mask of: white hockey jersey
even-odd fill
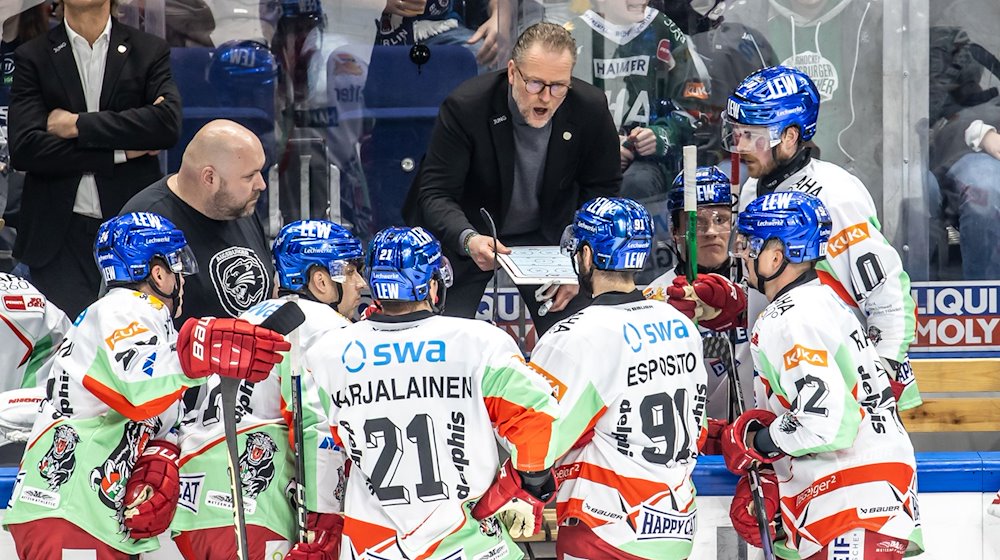
[[[305,355],[319,386],[328,392],[331,400],[330,420],[335,439],[345,447],[352,461],[345,502],[345,524],[340,558],[394,559],[519,558],[523,555],[494,516],[479,523],[470,516],[471,507],[493,482],[499,463],[497,440],[510,451],[514,468],[524,471],[546,470],[568,443],[556,444],[552,426],[558,410],[551,385],[540,375],[526,366],[514,341],[504,332],[484,322],[435,315],[423,311],[397,317],[378,315],[322,337]]]
[[[574,517],[586,524],[602,539],[618,549],[644,558],[674,560],[690,556],[696,523],[695,490],[691,477],[704,424],[707,374],[702,357],[702,338],[692,322],[666,302],[646,300],[639,291],[628,293],[607,293],[596,297],[590,306],[553,326],[541,339],[532,353],[532,366],[560,382],[561,431],[578,434],[593,427],[593,440],[569,452],[557,463],[556,475],[561,482],[557,495],[557,512],[560,523]]]
[[[705,364],[708,372],[706,412],[709,418],[728,420],[729,412],[729,380],[727,374],[728,365],[712,361]],[[748,333],[746,328],[735,328],[735,345],[733,352],[745,407],[750,409],[753,405],[753,363],[750,357]],[[676,270],[671,269],[651,282],[642,292],[646,298],[666,302],[668,298],[666,290],[677,276]],[[726,332],[717,332],[698,326],[702,336],[728,336]]]
[[[26,448],[11,501],[3,522],[7,525],[47,518],[60,518],[68,520],[110,546],[131,555],[158,549],[157,538],[131,540],[123,524],[123,503],[125,487],[137,459],[150,439],[175,439],[174,429],[180,416],[179,399],[186,388],[204,383],[202,379],[189,379],[183,372],[175,349],[177,334],[168,308],[157,298],[123,288],[116,288],[82,312],[60,346],[52,367],[49,395],[43,404]]]
[[[810,275],[786,289],[763,310],[751,333],[751,351],[758,376],[755,386],[758,406],[778,414],[768,430],[772,442],[788,455],[774,463],[781,499],[781,516],[787,536],[786,546],[805,559],[847,531],[859,528],[910,541],[910,550],[923,550],[917,495],[916,463],[911,442],[899,418],[887,375],[862,325],[831,289]]]
[[[0,392],[21,388],[44,387],[48,377],[49,359],[70,327],[70,322],[66,315],[25,279],[6,273],[0,273]]]
[[[295,511],[290,498],[294,495],[295,457],[289,426],[292,422],[290,369],[292,360],[285,359],[275,367],[270,376],[256,383],[240,381],[236,410],[241,479],[247,523],[268,528],[293,543],[296,539]],[[179,431],[181,490],[178,509],[171,526],[173,531],[187,531],[232,525],[233,519],[229,475],[224,467],[228,459],[222,417],[220,377],[212,375],[209,379],[195,408],[187,413]],[[329,513],[341,512],[346,478],[343,451],[333,443],[324,411],[309,375],[302,375],[306,478],[306,505],[308,510]],[[309,348],[324,334],[351,325],[350,321],[328,305],[300,298],[296,300],[306,319],[298,328],[301,348]],[[262,302],[243,313],[240,318],[258,325],[287,302],[287,297]]]
[[[902,363],[906,360],[908,349],[914,338],[916,321],[915,305],[910,292],[910,282],[899,255],[882,233],[875,206],[870,194],[860,180],[837,165],[810,158],[805,164],[774,187],[775,192],[795,190],[816,196],[822,200],[832,217],[832,232],[827,249],[827,258],[817,266],[820,280],[831,287],[844,302],[852,307],[881,356]],[[899,403],[901,411],[918,406],[922,403],[912,372],[905,371],[905,377],[896,380],[908,385]],[[761,194],[758,179],[750,178],[743,185],[740,194],[740,212],[752,201]],[[754,288],[748,293],[748,315],[752,331],[754,319],[767,304],[766,299]]]

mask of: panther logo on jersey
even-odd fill
[[[277,446],[271,436],[262,432],[254,432],[247,435],[245,451],[239,456],[239,467],[244,496],[253,500],[268,488],[275,474],[273,459]]]
[[[210,260],[209,267],[212,282],[224,310],[234,318],[267,298],[269,281],[263,264],[256,254],[248,248],[235,246],[216,253]]]
[[[345,493],[346,481],[346,476],[344,471],[344,467],[338,467],[338,481],[337,485],[334,490],[334,495],[335,499],[342,502],[344,498]]]
[[[138,458],[153,435],[159,431],[163,422],[157,417],[138,422],[128,422],[125,426],[122,436],[117,445],[105,460],[90,472],[90,488],[98,492],[98,497],[105,506],[115,511],[119,524],[119,531],[124,533],[123,503],[126,485]]]
[[[480,532],[487,537],[499,537],[500,533],[500,523],[496,516],[490,516],[480,521],[479,526]]]
[[[73,426],[61,425],[55,428],[55,433],[49,450],[38,463],[39,474],[46,480],[50,490],[57,491],[70,477],[75,469],[76,459],[74,454],[76,445],[81,440]]]

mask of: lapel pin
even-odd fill
[[[123,54],[124,53],[125,53],[127,49],[125,45],[119,45],[117,48],[118,52]]]
[[[565,131],[562,136],[564,140],[569,141],[572,137],[572,133],[568,131]]]
[[[64,41],[60,43],[60,44],[53,48],[53,53],[57,53],[61,51],[68,44]]]

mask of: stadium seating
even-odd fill
[[[419,68],[409,60],[409,47],[376,46],[373,50],[365,92],[365,116],[374,119],[374,127],[369,139],[361,147],[372,200],[380,200],[375,217],[377,228],[402,223],[401,206],[428,144],[431,131],[441,103],[452,89],[477,73],[477,65],[473,54],[463,46],[440,45],[431,47],[431,56],[428,63]]]

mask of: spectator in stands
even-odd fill
[[[681,147],[692,142],[695,126],[708,98],[707,72],[698,55],[688,48],[688,38],[671,20],[642,1],[628,0],[591,0],[592,9],[570,23],[581,63],[574,67],[574,76],[591,83],[605,92],[610,110],[618,127],[621,146],[620,159],[623,171],[622,196],[640,201],[666,198],[670,182],[681,169]]]
[[[1000,133],[996,132],[1000,124],[1000,106],[991,103],[960,111],[948,124],[935,133],[931,148],[932,170],[939,179],[948,216],[959,230],[962,260],[962,277],[966,280],[1000,280],[1000,229],[996,226],[1000,220]]]
[[[18,46],[48,31],[48,6],[40,0],[23,0],[0,10],[0,217],[0,270],[9,270],[14,266],[9,260],[14,241],[17,215],[19,211],[25,173],[12,170],[9,160],[8,131],[7,123],[10,89],[12,84],[15,65],[14,60],[14,52]],[[11,15],[5,10],[14,8],[23,10]],[[27,268],[22,266],[18,273],[27,273]]]
[[[929,33],[930,52],[929,77],[929,112],[931,119],[929,167],[940,186],[939,200],[943,200],[944,219],[960,236],[962,279],[979,280],[1000,278],[1000,235],[996,226],[1000,213],[1000,135],[995,131],[1000,122],[997,87],[983,88],[981,84],[1000,77],[1000,63],[992,53],[972,39],[965,29],[949,26],[932,26]]]
[[[214,45],[211,35],[215,28],[215,20],[210,6],[203,0],[167,0],[164,7],[165,33],[165,39],[171,47],[213,47]]]
[[[458,2],[454,0],[388,0],[378,22],[377,45],[410,45],[417,43],[432,45],[464,45],[475,53],[480,67],[485,68],[503,60],[510,48],[513,2],[502,0],[488,0],[489,17],[474,31],[464,26],[464,19],[458,11]],[[469,2],[474,5],[479,2]]]
[[[179,172],[156,181],[131,199],[124,207],[123,213],[143,211],[154,212],[167,218],[182,230],[198,262],[199,274],[186,278],[183,312],[176,320],[179,326],[188,318],[206,315],[236,317],[254,305],[273,296],[275,272],[261,223],[254,211],[256,202],[266,186],[261,173],[266,160],[260,140],[250,131],[233,121],[216,120],[210,122],[197,132],[185,150]]]
[[[881,199],[882,165],[875,159],[876,147],[882,136],[883,8],[887,3],[874,0],[817,1],[813,0],[767,0],[770,7],[767,34],[782,65],[797,68],[811,77],[820,94],[823,108],[819,116],[818,132],[812,141],[821,149],[824,160],[839,165],[856,176],[872,189],[873,198]]]
[[[494,266],[494,246],[487,223],[480,214],[480,207],[489,210],[495,221],[500,241],[495,248],[500,253],[510,252],[506,245],[556,245],[578,206],[594,197],[616,195],[621,181],[617,131],[602,91],[571,76],[577,47],[569,32],[556,24],[540,23],[529,27],[517,40],[506,70],[473,78],[460,85],[442,104],[426,155],[404,204],[403,217],[410,226],[422,225],[439,238],[455,271],[455,283],[449,290],[445,314],[468,317],[475,314]],[[585,306],[591,297],[577,293],[577,286],[561,286],[555,294],[550,314],[539,317],[533,287],[521,287],[522,298],[533,316],[539,335],[554,322]]]
[[[688,40],[705,64],[711,80],[708,104],[708,117],[695,132],[695,141],[699,148],[699,160],[701,165],[713,165],[729,159],[729,154],[721,146],[721,118],[728,96],[745,77],[762,68],[777,65],[778,60],[774,50],[763,33],[738,21],[726,19],[727,2],[719,0],[698,1],[694,0],[651,0],[650,5],[665,13],[688,36]]]
[[[97,298],[101,278],[91,256],[97,228],[104,219],[116,215],[131,196],[162,175],[156,153],[176,143],[180,125],[180,97],[171,75],[168,45],[161,39],[125,25],[111,17],[112,0],[64,0],[64,23],[19,47],[15,54],[16,70],[12,86],[9,123],[11,164],[26,173],[19,229],[13,256],[28,264],[33,283],[55,304],[73,318]]]

